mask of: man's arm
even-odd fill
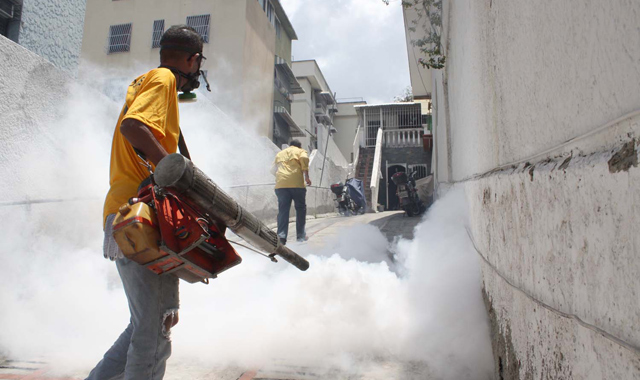
[[[307,186],[311,186],[312,183],[309,176],[308,170],[303,170],[304,177],[306,182]]]
[[[302,150],[298,159],[301,166],[301,167],[307,186],[311,186],[311,182],[308,171],[309,169],[309,161],[307,153],[305,150]]]
[[[131,144],[135,148],[142,152],[148,160],[149,160],[155,165],[157,165],[161,159],[168,155],[168,154],[164,148],[154,136],[149,128],[143,123],[136,119],[127,118],[123,120],[120,127],[120,131],[123,135]]]

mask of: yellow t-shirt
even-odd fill
[[[104,221],[109,214],[116,213],[119,207],[137,194],[137,190],[142,180],[149,176],[148,170],[140,164],[140,159],[136,154],[132,146],[120,131],[120,125],[125,118],[138,120],[146,125],[167,152],[171,154],[176,152],[180,133],[178,104],[175,75],[167,68],[156,68],[135,79],[128,88],[125,105],[120,114],[115,130],[112,142],[110,166],[110,188],[105,200],[103,217]]]
[[[277,154],[275,158],[275,164],[277,168],[276,177],[276,189],[281,188],[304,188],[305,184],[303,176],[303,171],[308,171],[309,165],[309,160],[307,152],[303,149],[294,146],[290,146]]]

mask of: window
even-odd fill
[[[130,51],[131,36],[132,24],[128,23],[129,24],[110,25],[109,36],[108,54],[119,52],[126,52]]]
[[[186,20],[187,25],[194,28],[202,37],[204,42],[207,43],[209,42],[210,16],[208,13],[207,15],[189,16]]]
[[[266,14],[267,12],[267,17],[272,25],[275,25],[275,12],[272,4],[270,0],[267,4],[267,9]]]
[[[408,173],[415,171],[416,173],[415,180],[421,179],[427,177],[427,165],[425,164],[414,164],[412,165],[408,165]]]
[[[159,48],[160,46],[160,41],[162,36],[164,32],[164,20],[155,20],[153,24],[152,43],[152,48]]]
[[[265,0],[257,0],[262,9],[264,10],[265,6]]]
[[[276,16],[275,23],[275,29],[277,38],[280,39],[281,37],[281,28],[282,30],[281,24],[277,17]]]

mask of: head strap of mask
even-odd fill
[[[174,67],[165,65],[160,65],[159,67],[170,69],[175,74],[186,79],[186,83],[177,90],[184,92],[178,96],[180,100],[193,100],[197,97],[192,91],[200,87],[199,77],[202,76],[206,84],[207,91],[211,92],[210,86],[205,73],[200,68],[202,59],[207,59],[203,56],[201,51],[194,51],[193,49],[179,45],[161,45],[161,49],[176,50],[184,51],[193,55],[200,54],[201,57],[198,63],[198,70],[194,73],[186,73]]]

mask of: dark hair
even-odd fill
[[[299,148],[303,147],[302,146],[301,142],[298,140],[294,140],[296,139],[292,140],[291,140],[289,144],[291,146],[295,146]]]
[[[201,53],[203,49],[203,40],[199,33],[193,28],[182,23],[181,25],[174,25],[167,29],[161,38],[160,43],[161,48],[160,53],[161,61],[172,59],[187,57],[187,58],[197,53]]]

